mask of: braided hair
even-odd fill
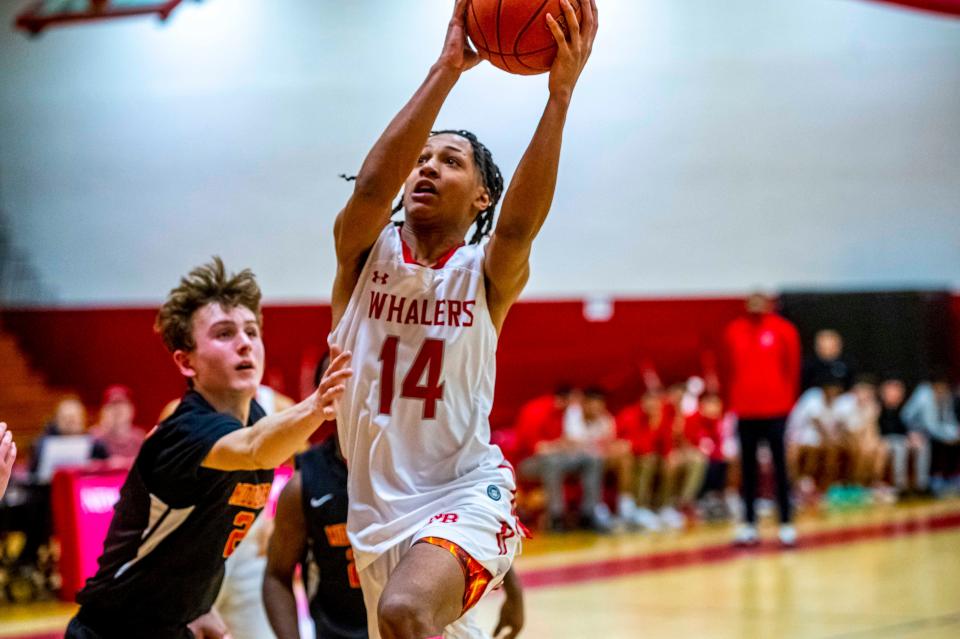
[[[469,244],[479,244],[483,238],[488,236],[492,230],[496,206],[504,190],[504,181],[500,169],[496,164],[490,151],[471,131],[462,130],[446,130],[432,131],[430,137],[442,134],[453,134],[465,138],[470,144],[473,151],[475,164],[481,175],[485,187],[490,198],[490,205],[478,213],[474,221],[476,228],[470,240]]]
[[[473,150],[474,160],[490,198],[490,205],[478,213],[474,221],[476,228],[468,244],[478,244],[491,233],[496,206],[504,190],[504,181],[500,170],[494,161],[492,154],[489,150],[472,132],[465,130],[439,130],[430,132],[430,137],[442,134],[453,134],[464,138],[469,142]],[[395,214],[403,209],[403,201],[402,196],[390,213]],[[356,180],[356,176],[348,176],[343,174],[339,176],[348,181]],[[402,222],[394,222],[399,226]]]

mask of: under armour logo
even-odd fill
[[[375,271],[373,275],[373,283],[386,284],[388,279],[388,274],[386,273],[381,274],[379,271]]]

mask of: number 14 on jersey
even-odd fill
[[[445,344],[443,339],[426,339],[402,380],[399,397],[407,399],[418,399],[423,401],[423,419],[436,419],[437,401],[442,401],[444,384],[440,382]],[[381,372],[379,406],[380,414],[391,415],[395,392],[395,383],[399,342],[399,337],[391,335],[387,337],[380,352]]]

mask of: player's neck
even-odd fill
[[[228,414],[238,419],[244,425],[248,423],[250,409],[250,405],[252,397],[231,391],[221,391],[205,387],[197,382],[194,389],[218,412]]]
[[[419,264],[426,266],[432,266],[452,249],[462,243],[465,231],[461,229],[453,229],[448,226],[444,227],[425,225],[417,225],[408,221],[404,223],[400,230],[401,238],[410,250],[415,261]]]

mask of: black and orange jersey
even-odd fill
[[[347,467],[338,453],[334,436],[297,457],[297,462],[301,475],[302,506],[307,530],[306,554],[301,560],[301,568],[306,582],[311,614],[315,622],[318,639],[365,639],[367,635],[367,616],[350,542],[347,537],[346,524],[348,509],[347,484]]]
[[[76,596],[82,610],[77,614],[84,624],[106,637],[182,637],[186,624],[210,609],[221,585],[226,557],[236,548],[268,500],[274,470],[225,472],[201,467],[202,462],[218,439],[245,426],[232,415],[217,412],[198,392],[187,391],[175,412],[155,429],[145,441],[122,488],[95,575]],[[248,427],[264,416],[264,410],[252,400]]]

